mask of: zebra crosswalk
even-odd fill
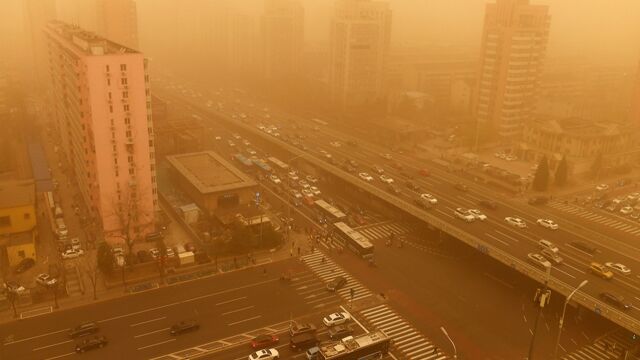
[[[604,225],[618,230],[636,235],[640,234],[640,224],[633,224],[616,219],[611,217],[607,217],[574,204],[566,204],[563,202],[555,201],[547,204],[548,206],[579,217],[602,224]]]
[[[380,223],[353,228],[370,240],[373,240],[383,238],[388,238],[391,234],[400,235],[408,233],[410,229],[404,225],[398,223],[391,222],[387,222],[383,223]]]
[[[562,356],[561,360],[600,360],[627,359],[627,349],[631,349],[635,346],[630,339],[632,339],[631,334],[624,330],[619,330],[598,339],[593,343],[586,346],[574,352]]]
[[[403,359],[420,360],[436,360],[451,359],[417,330],[413,328],[410,324],[394,311],[386,304],[383,304],[360,311],[360,315],[370,324],[375,328],[384,332],[385,334],[393,339],[393,346],[404,356],[398,357]]]
[[[319,251],[316,251],[312,253],[301,257],[302,261],[322,280],[326,283],[332,280],[338,276],[343,276],[347,281],[346,285],[337,291],[336,293],[345,300],[349,301],[351,300],[356,301],[371,296],[371,292],[358,281],[336,264]],[[353,298],[351,298],[351,293],[353,290]]]

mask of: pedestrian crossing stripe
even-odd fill
[[[322,280],[326,283],[341,275],[347,279],[347,283],[345,287],[335,292],[346,301],[354,300],[353,301],[362,299],[371,296],[371,292],[359,282],[339,266],[329,259],[321,252],[318,251],[311,254],[305,255],[301,257],[302,261]],[[354,292],[353,300],[351,297],[351,288]],[[323,263],[323,258],[325,259]]]
[[[410,230],[404,226],[400,224],[394,223],[385,223],[383,224],[379,224],[372,226],[356,228],[355,229],[370,240],[372,240],[389,237],[392,233],[398,235],[406,234]]]
[[[549,206],[574,215],[582,217],[586,219],[594,221],[613,228],[615,229],[633,234],[640,234],[640,226],[636,225],[629,224],[615,219],[608,218],[596,213],[584,210],[583,208],[573,205],[567,205],[563,203],[554,202],[549,204]]]

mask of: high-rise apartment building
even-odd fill
[[[30,59],[27,69],[25,69],[29,81],[33,89],[40,90],[44,90],[42,87],[46,82],[48,72],[47,67],[47,48],[46,41],[43,30],[48,22],[56,19],[57,14],[56,9],[56,0],[25,0],[23,3],[23,21],[25,33],[28,43],[25,49],[31,53],[26,56]]]
[[[632,101],[632,117],[630,123],[635,126],[640,126],[640,61],[638,67],[636,74],[636,78]]]
[[[77,187],[91,214],[102,227],[106,240],[117,242],[124,237],[135,239],[153,230],[157,198],[155,167],[154,139],[147,63],[141,53],[76,27],[59,22],[51,22],[46,29],[48,43],[51,93],[55,117],[60,135],[60,144],[66,157],[68,166],[66,170],[77,183]]]
[[[361,106],[371,102],[380,100],[384,97],[383,86],[389,48],[392,13],[387,2],[367,0],[337,0],[330,27],[329,84],[331,99],[343,109]]]
[[[522,136],[523,125],[531,120],[535,104],[547,46],[550,21],[548,7],[543,5],[531,5],[528,0],[497,0],[496,3],[487,4],[481,43],[481,52],[478,76],[473,109],[478,128],[485,128],[505,139]]]
[[[304,10],[299,0],[265,0],[261,26],[262,36],[262,55],[263,75],[269,79],[278,79],[287,78],[299,71],[300,69],[304,36]]]

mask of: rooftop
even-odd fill
[[[213,151],[207,151],[167,156],[167,159],[172,166],[195,187],[203,194],[226,191],[246,187],[257,186],[256,182]]]
[[[51,30],[75,45],[75,48],[88,55],[98,56],[112,54],[139,53],[137,51],[99,36],[91,32],[82,29],[76,25],[72,25],[59,21],[50,21],[47,27]]]
[[[0,183],[0,208],[9,208],[28,205],[35,205],[35,185],[33,180],[24,180],[22,181],[8,181]]]

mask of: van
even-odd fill
[[[538,243],[541,248],[543,249],[547,249],[555,253],[558,253],[559,251],[558,247],[556,245],[549,241],[544,239],[540,239]]]
[[[315,346],[311,348],[309,348],[306,352],[306,358],[309,360],[314,360],[318,358],[318,354],[320,351],[319,347]]]
[[[63,218],[57,218],[55,221],[57,234],[60,239],[66,238],[68,234],[68,231]]]
[[[58,206],[56,206],[54,212],[54,216],[56,219],[59,218],[63,218],[63,213],[62,209]]]
[[[294,336],[290,338],[290,347],[294,350],[301,350],[312,347],[317,345],[318,341],[316,337],[315,333],[308,332],[308,333],[299,334]]]

